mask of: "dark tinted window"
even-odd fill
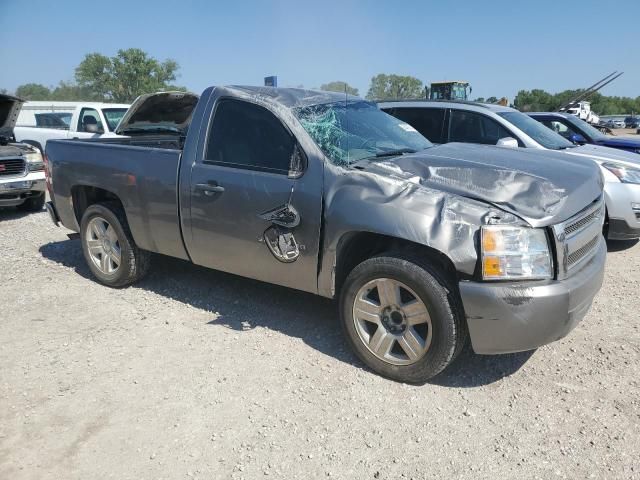
[[[393,108],[387,112],[412,126],[420,133],[429,140],[434,143],[443,143],[443,138],[442,131],[445,111],[444,109],[424,108]]]
[[[244,101],[230,100],[223,100],[216,108],[212,125],[209,134],[206,158],[206,162],[211,162],[287,174],[294,151],[295,143],[294,139],[277,118],[265,108]]]
[[[449,141],[454,142],[458,142],[488,144],[495,145],[499,139],[513,136],[509,131],[492,119],[484,115],[473,112],[456,110],[452,110],[450,126]]]

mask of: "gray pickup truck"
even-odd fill
[[[346,337],[358,356],[374,371],[400,381],[421,383],[442,371],[455,358],[469,337],[476,353],[490,354],[529,350],[563,337],[584,317],[602,283],[606,249],[601,233],[603,220],[602,177],[596,165],[556,153],[463,144],[433,145],[412,127],[359,98],[326,92],[260,87],[210,87],[201,95],[170,92],[140,97],[125,115],[116,132],[126,137],[85,141],[53,140],[47,144],[47,172],[52,200],[46,206],[54,222],[80,233],[84,256],[95,277],[107,286],[122,287],[140,279],[148,271],[151,252],[180,258],[207,267],[338,299],[341,320]]]

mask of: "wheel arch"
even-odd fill
[[[118,195],[108,190],[98,187],[87,185],[74,185],[71,189],[71,194],[73,210],[78,226],[81,224],[82,217],[87,208],[93,204],[105,202],[112,202],[117,203],[122,210],[126,219],[126,212],[123,204]]]
[[[338,242],[336,252],[334,287],[336,293],[340,291],[345,280],[351,271],[359,264],[367,259],[386,252],[389,253],[400,252],[423,258],[430,264],[434,266],[450,279],[457,280],[458,273],[452,260],[443,252],[431,246],[422,244],[409,240],[401,238],[377,233],[362,231],[344,233]]]

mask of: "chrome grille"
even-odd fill
[[[573,265],[577,263],[587,255],[595,249],[600,239],[596,236],[586,244],[582,247],[570,254],[567,258],[567,263],[570,270]]]
[[[599,216],[599,211],[594,211],[589,214],[573,223],[566,225],[564,230],[566,235],[570,235],[586,226],[593,221],[595,217]]]
[[[25,174],[26,170],[26,163],[23,158],[17,157],[19,158],[8,158],[0,159],[0,176],[21,176]]]
[[[565,278],[570,275],[573,270],[589,260],[596,254],[599,243],[602,239],[602,228],[604,216],[604,201],[601,197],[576,215],[561,224],[553,226],[555,237],[558,260],[558,278]]]

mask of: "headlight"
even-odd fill
[[[630,168],[620,165],[612,163],[604,163],[603,166],[617,177],[621,182],[625,183],[640,184],[640,169]]]
[[[43,171],[44,169],[43,157],[39,151],[35,151],[30,153],[25,154],[24,156],[26,160],[29,171],[33,172],[34,171]]]
[[[544,229],[501,225],[487,225],[482,227],[481,236],[482,275],[484,280],[506,280],[547,279],[552,278],[552,262],[546,233]]]

